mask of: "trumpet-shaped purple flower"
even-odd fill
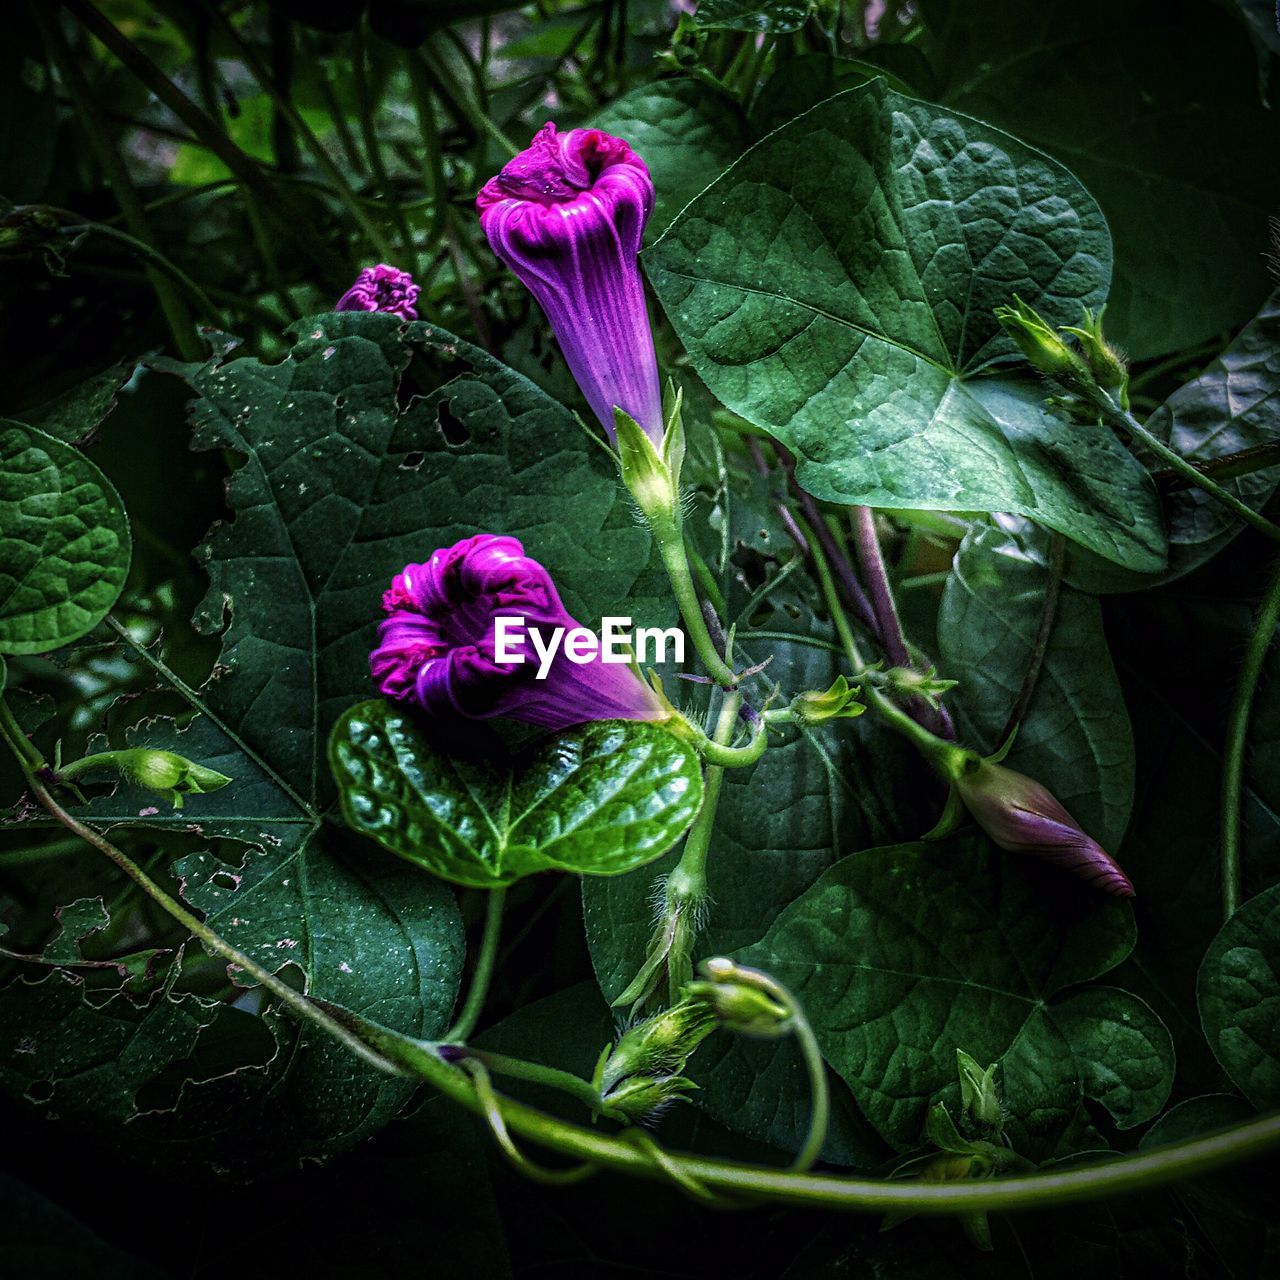
[[[334,311],[374,311],[395,314],[406,320],[417,320],[416,302],[421,288],[414,283],[410,274],[387,264],[379,264],[362,270],[353,285],[335,304]]]
[[[657,443],[661,440],[663,425],[658,371],[637,257],[645,224],[653,208],[654,188],[646,165],[625,141],[594,129],[579,129],[560,134],[553,123],[546,123],[529,146],[483,187],[477,199],[481,224],[495,253],[529,288],[545,312],[573,374],[591,407],[613,439],[615,406],[626,411]]]
[[[955,786],[972,816],[997,845],[1008,852],[1030,854],[1069,870],[1107,892],[1119,896],[1135,896],[1131,882],[1106,851],[1084,831],[1046,787],[1026,776],[990,761],[979,761],[976,767],[955,777]]]
[[[380,626],[380,642],[371,655],[371,674],[386,697],[419,704],[431,717],[479,719],[503,717],[554,730],[597,719],[664,720],[671,712],[627,664],[571,661],[560,649],[542,680],[537,678],[539,665],[530,651],[522,663],[498,662],[496,618],[515,618],[549,636],[554,627],[576,628],[544,566],[526,556],[520,542],[512,537],[480,534],[433,553],[425,564],[411,564],[395,577],[382,602],[388,618]]]

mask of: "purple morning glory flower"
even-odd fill
[[[628,412],[657,444],[663,436],[662,406],[657,365],[637,257],[644,228],[654,205],[654,189],[647,166],[625,141],[594,129],[579,129],[560,134],[549,121],[529,146],[483,187],[477,199],[481,224],[496,255],[526,284],[544,310],[574,376],[595,414],[613,439],[615,406]]]
[[[335,304],[334,311],[374,311],[395,314],[406,320],[417,320],[416,301],[420,291],[409,273],[386,264],[379,264],[362,270],[353,285]]]
[[[598,719],[665,720],[671,712],[626,663],[572,662],[562,646],[550,663],[544,679],[537,678],[541,661],[527,638],[522,644],[523,663],[499,662],[497,618],[520,618],[526,633],[535,628],[545,638],[558,626],[570,630],[580,625],[568,614],[545,567],[528,557],[516,538],[481,533],[433,553],[425,564],[411,564],[395,577],[382,602],[388,618],[381,624],[379,643],[371,655],[371,672],[384,696],[418,704],[432,717],[479,719],[503,717],[554,730]]]
[[[990,761],[979,761],[976,767],[954,779],[957,790],[972,816],[999,847],[1009,852],[1030,854],[1069,870],[1107,892],[1119,896],[1135,896],[1131,882],[1106,851],[1084,831],[1046,787],[1025,775]]]

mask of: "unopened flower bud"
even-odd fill
[[[1015,295],[1014,306],[996,308],[995,317],[1014,341],[1032,366],[1051,377],[1059,378],[1069,383],[1088,376],[1088,371],[1082,360],[1050,325],[1032,308]]]
[[[956,680],[940,678],[934,666],[923,672],[907,667],[894,667],[883,673],[882,681],[893,694],[904,697],[919,697],[936,709],[939,704],[939,699],[958,684]]]
[[[1080,325],[1075,327],[1064,327],[1063,332],[1074,335],[1079,342],[1082,353],[1097,384],[1105,390],[1115,392],[1123,407],[1128,408],[1128,367],[1122,356],[1106,342],[1103,333],[1103,308],[1096,313],[1085,307]]]
[[[816,724],[839,718],[854,718],[862,714],[866,708],[857,699],[859,689],[855,686],[850,686],[845,676],[840,674],[827,690],[821,692],[812,690],[800,694],[790,703],[790,712],[795,721],[805,724]]]
[[[387,264],[379,264],[362,270],[353,284],[334,306],[334,310],[340,312],[357,311],[390,313],[410,321],[417,320],[416,302],[421,289],[408,273]]]
[[[607,1098],[619,1083],[632,1076],[678,1076],[696,1049],[715,1027],[715,1019],[711,1010],[700,1000],[684,999],[677,1004],[634,1025],[626,1031],[600,1068],[600,1088]]]
[[[969,751],[953,752],[956,765],[950,770],[954,788],[976,821],[998,846],[1009,852],[1030,854],[1070,870],[1098,887],[1116,896],[1134,896],[1132,883],[1105,850],[1088,835],[1045,786],[1032,779]]]
[[[105,769],[113,770],[132,783],[172,801],[173,807],[182,808],[184,795],[212,792],[228,784],[231,778],[170,751],[146,748],[134,748],[116,751],[108,751],[88,756],[62,767],[58,773],[59,780],[66,782],[92,770]]]
[[[690,1080],[680,1076],[630,1076],[602,1097],[603,1109],[614,1117],[636,1123],[653,1123],[667,1109],[676,1102],[687,1101],[689,1095],[698,1087]]]
[[[978,1123],[993,1128],[998,1128],[1002,1122],[1002,1110],[1000,1096],[995,1082],[996,1064],[992,1064],[984,1070],[976,1060],[962,1050],[957,1050],[956,1054],[961,1092],[961,1104],[965,1113]]]
[[[703,1001],[723,1029],[747,1036],[772,1039],[790,1034],[792,1027],[792,1013],[769,989],[772,985],[766,977],[755,970],[740,966],[725,957],[717,957],[704,962],[698,969],[705,980],[692,982],[685,988],[690,997]]]

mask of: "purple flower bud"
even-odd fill
[[[637,257],[644,228],[653,207],[654,189],[647,167],[626,142],[594,129],[579,129],[560,134],[549,121],[529,146],[483,187],[477,199],[481,224],[495,253],[532,292],[546,314],[572,372],[595,414],[613,439],[615,406],[624,410],[659,444],[663,431],[659,376]]]
[[[397,315],[406,320],[417,320],[416,301],[421,288],[414,283],[410,274],[387,264],[379,264],[362,270],[353,285],[335,304],[334,311],[358,311],[385,312]]]
[[[521,662],[498,662],[497,618],[520,618],[526,633],[535,627],[546,642],[557,626],[569,631],[580,625],[568,614],[546,569],[525,555],[521,543],[512,537],[480,534],[433,553],[426,564],[410,564],[395,577],[382,602],[388,617],[380,626],[380,642],[371,655],[371,672],[384,696],[420,705],[432,717],[478,719],[503,717],[554,730],[598,719],[665,720],[672,713],[626,663],[603,663],[598,655],[584,663],[571,660],[561,645],[539,679],[540,660],[526,638]]]
[[[997,845],[1008,852],[1030,854],[1070,870],[1105,891],[1118,896],[1135,896],[1130,880],[1100,845],[1088,836],[1054,796],[1043,785],[1015,771],[992,762],[979,760],[969,772],[961,771],[953,781],[970,814]]]

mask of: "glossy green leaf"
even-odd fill
[[[1096,599],[1064,586],[1059,594],[1051,632],[1035,690],[1006,763],[1046,784],[1074,817],[1109,850],[1117,849],[1129,818],[1134,788],[1134,750],[1128,713],[1106,642],[1101,609]],[[961,682],[952,698],[960,714],[966,742],[988,753],[1000,748],[1008,719],[1022,688],[1041,625],[1049,579],[1045,560],[1047,540],[1022,522],[1003,521],[996,525],[976,524],[959,546],[943,595],[938,621],[938,653],[944,674]]]
[[[329,752],[347,823],[398,855],[453,883],[493,889],[539,871],[558,870],[583,875],[617,875],[651,862],[672,846],[696,816],[702,797],[701,763],[695,752],[661,725],[631,721],[594,721],[558,734],[516,759],[461,759],[455,745],[430,742],[407,711],[379,699],[352,707],[335,725]]]
[[[992,313],[1016,293],[1054,322],[1075,323],[1082,305],[1105,300],[1111,251],[1106,225],[1092,198],[1063,167],[989,126],[893,93],[876,80],[829,100],[768,136],[688,206],[644,257],[651,280],[701,379],[727,406],[782,440],[796,456],[798,480],[819,498],[884,507],[1008,511],[1023,514],[1130,568],[1153,572],[1165,563],[1164,539],[1150,477],[1110,433],[1073,425],[1045,407],[1043,388],[991,370],[1015,353]]]
[[[1234,1083],[1260,1111],[1280,1107],[1280,884],[1246,901],[1225,924],[1206,952],[1198,978],[1197,989],[1201,1021],[1213,1052]]]
[[[88,632],[105,616],[120,594],[131,562],[129,524],[116,490],[95,464],[68,444],[43,432],[16,422],[0,422],[0,653],[37,654],[56,650]]]
[[[1280,150],[1280,117],[1260,104],[1257,60],[1244,26],[1227,8],[1188,0],[1142,0],[1119,9],[1108,0],[1047,0],[1030,6],[1022,0],[928,0],[922,7],[931,37],[926,43],[946,103],[1006,129],[1066,163],[1100,202],[1115,241],[1115,276],[1107,313],[1108,328],[1134,358],[1145,358],[1203,342],[1251,315],[1268,291],[1267,275],[1260,260],[1268,247],[1268,219],[1280,204],[1280,167],[1257,160]]]
[[[645,159],[655,186],[655,207],[645,231],[646,242],[653,242],[687,201],[707,186],[745,150],[748,144],[746,123],[736,102],[705,84],[688,78],[647,84],[630,91],[591,118],[591,125],[623,138]]]
[[[1000,1061],[1000,1083],[1015,1147],[1033,1158],[1096,1144],[1080,1105],[1089,1074],[1072,1049],[1070,1001],[1054,1001],[1063,989],[1101,975],[1125,958],[1135,937],[1128,908],[1047,867],[994,850],[981,837],[964,837],[937,844],[910,844],[869,850],[840,861],[778,917],[762,941],[738,956],[773,973],[801,999],[828,1062],[848,1082],[868,1119],[885,1140],[901,1151],[919,1144],[929,1103],[955,1095],[955,1052],[960,1047],[982,1062]],[[1146,1062],[1117,1055],[1107,1063],[1136,1094],[1151,1088]],[[1122,1086],[1099,1079],[1098,1090],[1118,1100]],[[1128,1083],[1131,1065],[1143,1073]]]

